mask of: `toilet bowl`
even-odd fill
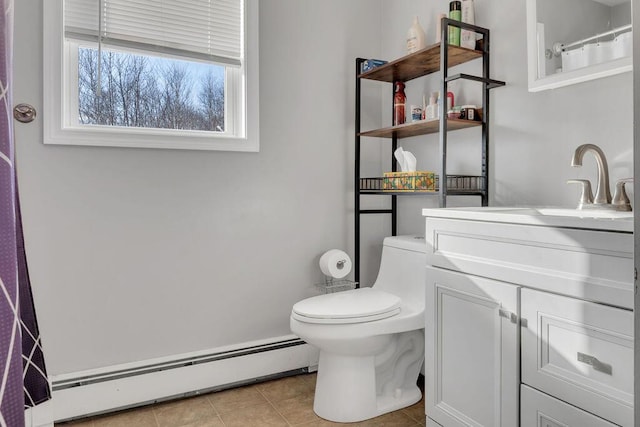
[[[372,288],[363,288],[305,299],[295,304],[290,317],[290,326],[293,333],[320,350],[314,405],[314,411],[321,417],[334,422],[355,422],[369,419],[413,404],[421,400],[421,393],[416,384],[424,358],[424,295],[426,264],[426,246],[424,238],[411,236],[385,237],[378,276]]]

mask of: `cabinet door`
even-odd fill
[[[512,427],[518,425],[519,379],[519,319],[518,314],[519,287],[504,283],[436,268],[427,267],[425,365],[426,409],[428,417],[445,427],[460,426],[497,426]]]
[[[521,396],[521,427],[615,427],[616,425],[579,409],[575,407],[536,390],[525,385],[522,385]]]
[[[633,427],[633,358],[634,354],[633,311],[621,309],[571,298],[523,288],[521,294],[522,318],[527,320],[526,327],[522,327],[522,382],[619,425]]]

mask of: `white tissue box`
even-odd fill
[[[417,171],[413,172],[385,172],[383,180],[383,191],[406,192],[414,192],[418,191],[431,192],[436,192],[435,179],[435,173],[428,171]]]

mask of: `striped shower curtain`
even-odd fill
[[[12,61],[13,0],[0,0],[0,104],[0,427],[23,427],[25,424],[24,409],[50,399],[50,394],[33,303],[24,247],[15,173],[14,156],[11,85]]]

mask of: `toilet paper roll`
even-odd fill
[[[352,267],[352,263],[348,255],[344,251],[337,249],[331,249],[323,254],[320,259],[319,264],[321,271],[326,275],[338,279],[343,278],[349,274]]]

